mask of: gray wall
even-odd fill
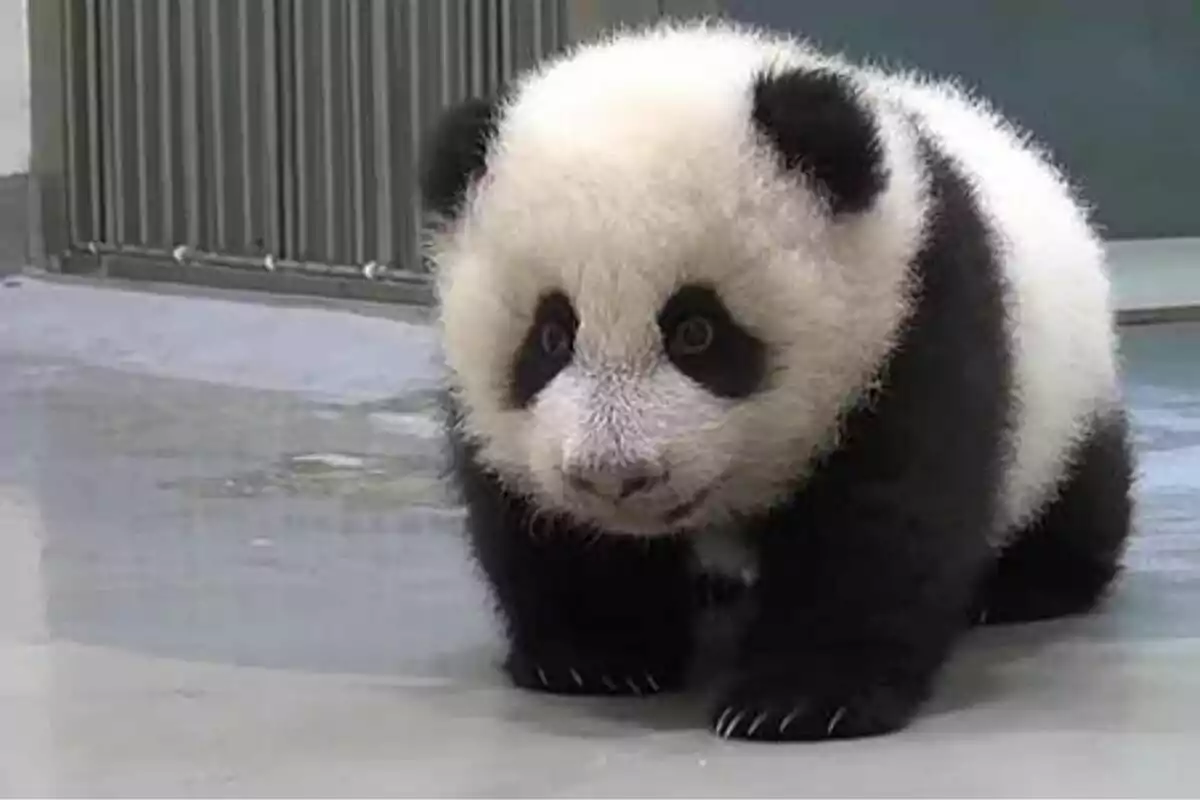
[[[737,19],[793,30],[855,56],[868,55],[934,72],[960,75],[1046,143],[1097,206],[1097,216],[1111,238],[1200,236],[1200,25],[1200,3],[1191,0],[781,0],[723,0],[726,12]]]

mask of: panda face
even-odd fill
[[[586,324],[595,304],[580,302],[580,312],[562,291],[550,291],[539,297],[530,325],[512,360],[511,404],[529,411],[534,421],[529,465],[540,494],[575,516],[608,530],[637,533],[657,533],[687,526],[705,518],[711,503],[718,502],[732,465],[731,450],[722,453],[709,446],[732,421],[736,404],[749,401],[766,382],[767,350],[765,343],[737,322],[712,286],[688,283],[672,292],[658,311],[637,329],[625,324],[624,340],[637,343],[634,357],[622,356],[601,327]]]
[[[791,491],[813,454],[835,439],[838,416],[876,371],[907,308],[906,268],[918,244],[923,216],[914,167],[864,148],[859,165],[842,156],[853,136],[839,129],[828,137],[837,160],[792,157],[780,147],[814,147],[812,135],[786,137],[762,125],[787,115],[761,108],[765,74],[791,62],[803,69],[807,54],[737,32],[686,29],[615,40],[576,53],[527,79],[501,107],[472,110],[466,145],[445,134],[431,170],[439,182],[424,191],[447,219],[429,240],[437,276],[443,349],[464,435],[477,445],[480,458],[511,490],[533,498],[542,510],[562,513],[611,533],[654,535],[704,527],[763,510]],[[819,113],[816,122],[859,123],[862,115]],[[822,79],[812,102],[829,104],[829,80]],[[817,164],[822,185],[791,166]]]

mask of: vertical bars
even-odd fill
[[[103,146],[101,138],[101,72],[103,65],[100,53],[100,25],[99,0],[85,0],[84,25],[86,33],[85,62],[87,105],[87,126],[89,181],[91,236],[100,237],[105,235],[104,219],[103,170]]]
[[[408,151],[404,163],[408,174],[415,177],[419,163],[423,121],[422,108],[423,70],[421,64],[422,47],[421,26],[421,3],[413,2],[404,5],[408,11],[407,22],[408,114]],[[395,254],[411,265],[415,265],[416,244],[421,226],[421,210],[413,192],[408,197],[408,223],[403,230],[405,235],[403,252]]]
[[[280,22],[278,0],[243,0],[247,3],[263,2],[263,61],[261,66],[263,81],[263,98],[260,122],[262,127],[264,148],[261,170],[257,174],[265,185],[264,197],[266,227],[262,249],[267,253],[281,253],[283,249],[283,222],[284,204],[280,174],[283,168],[280,127],[285,119],[280,98],[280,52],[278,40]]]
[[[122,20],[121,4],[112,0],[103,0],[100,7],[101,45],[100,52],[108,58],[101,72],[102,91],[109,101],[102,104],[104,126],[109,135],[103,136],[104,170],[107,191],[106,238],[120,245],[126,241],[124,205],[126,196],[122,170],[122,150],[124,143],[125,128],[122,118],[124,96],[120,66],[125,43],[121,24]]]
[[[296,105],[296,92],[293,54],[296,49],[293,20],[295,0],[279,0],[279,11],[276,23],[277,58],[279,127],[277,133],[280,146],[279,173],[280,190],[278,199],[281,209],[281,225],[277,254],[294,258],[296,247],[296,230],[298,223],[297,199],[300,195],[295,165],[297,160]]]
[[[67,201],[67,241],[71,243],[89,240],[92,236],[91,217],[94,202],[93,187],[88,170],[91,127],[86,80],[81,79],[88,74],[86,58],[81,59],[79,54],[87,49],[78,45],[82,41],[86,41],[87,35],[82,26],[86,24],[86,15],[67,11],[61,17],[64,41],[61,49],[64,57],[65,106],[66,128],[64,145],[66,150],[65,164]],[[37,102],[39,98],[35,95],[31,102]],[[46,13],[42,8],[35,13]]]
[[[180,0],[180,45],[182,93],[182,126],[181,133],[184,161],[183,172],[186,197],[183,208],[186,225],[186,244],[195,247],[203,246],[201,230],[205,218],[203,202],[200,142],[201,104],[197,4],[201,0]]]
[[[365,138],[370,130],[369,119],[364,119],[369,103],[366,69],[367,62],[363,52],[370,44],[363,39],[363,7],[359,4],[348,8],[347,35],[347,48],[350,77],[349,135],[350,151],[349,155],[351,240],[352,257],[357,264],[367,261],[367,223],[368,207],[367,184],[371,178],[367,172],[368,160],[365,156]]]
[[[178,71],[173,62],[174,42],[179,41],[172,23],[173,11],[170,4],[165,3],[158,6],[158,32],[157,63],[160,94],[159,102],[160,164],[161,182],[159,188],[159,199],[162,211],[161,243],[167,246],[178,244],[179,231],[176,223],[181,211],[177,202],[182,184],[177,166],[180,149],[176,145],[175,102]]]
[[[196,96],[210,95],[210,101],[202,116],[203,122],[201,130],[208,140],[201,145],[212,144],[204,160],[208,168],[207,180],[212,189],[207,209],[211,219],[211,247],[224,252],[228,246],[228,226],[226,216],[228,198],[225,165],[226,141],[224,125],[224,66],[234,60],[223,57],[223,50],[232,50],[233,42],[223,42],[221,26],[221,8],[227,4],[210,0],[204,4],[208,37],[204,53],[208,69],[208,86],[198,85],[195,89]],[[197,76],[201,72],[197,66]]]
[[[451,54],[455,48],[452,42],[452,20],[453,2],[440,2],[438,6],[438,36],[437,41],[440,77],[439,86],[439,91],[440,102],[444,105],[451,103],[454,99],[452,90],[453,80],[453,71],[451,67]]]
[[[168,249],[181,244],[231,255],[266,255],[295,261],[353,265],[373,261],[419,270],[421,211],[415,184],[422,144],[441,109],[466,97],[489,95],[563,43],[563,0],[158,0],[152,4],[119,0],[63,0],[65,124],[69,139],[64,145],[66,234],[78,246],[91,242]]]
[[[292,29],[291,33],[292,65],[292,91],[294,119],[288,121],[294,126],[294,160],[287,167],[294,172],[296,199],[294,204],[295,212],[294,226],[292,230],[292,257],[303,260],[308,258],[309,242],[309,220],[307,199],[311,196],[311,179],[308,173],[309,142],[312,138],[310,104],[306,94],[307,77],[305,73],[309,55],[306,39],[306,26],[307,10],[311,8],[311,0],[294,0],[291,5]]]
[[[481,95],[486,93],[486,66],[488,49],[485,44],[485,24],[486,17],[485,8],[486,0],[469,0],[470,4],[468,26],[470,33],[468,52],[471,63],[471,80],[467,92],[472,95]]]
[[[342,25],[342,4],[324,0],[321,4],[320,27],[320,95],[317,99],[320,109],[321,143],[320,161],[323,172],[321,188],[323,202],[316,203],[323,209],[324,227],[320,250],[316,255],[327,260],[334,260],[343,229],[342,216],[348,198],[342,196],[340,176],[344,172],[339,162],[343,160],[345,139],[342,135],[345,117],[342,107],[346,92],[344,84]]]
[[[377,162],[377,189],[375,197],[375,213],[380,221],[375,258],[390,263],[394,254],[393,224],[397,217],[392,202],[392,184],[394,173],[391,145],[391,131],[393,118],[390,93],[390,76],[392,59],[389,17],[395,7],[387,0],[371,0],[371,18],[374,83],[375,150]]]
[[[146,24],[147,10],[145,4],[135,2],[132,6],[133,22],[134,54],[135,127],[138,225],[139,237],[144,242],[152,241],[150,214],[150,192],[149,173],[152,163],[148,156],[149,122],[147,111],[148,79],[147,70],[148,48]]]
[[[238,122],[240,142],[240,189],[243,218],[242,238],[239,244],[246,249],[257,249],[255,233],[259,212],[255,199],[254,147],[256,143],[251,84],[252,77],[260,81],[266,78],[262,71],[255,72],[251,56],[255,45],[251,42],[250,0],[237,0],[237,12],[236,29],[238,37]],[[264,6],[256,4],[259,10],[265,14]]]
[[[163,154],[163,135],[159,129],[170,131],[170,117],[163,105],[164,85],[169,79],[163,55],[168,49],[160,34],[160,20],[169,13],[167,4],[151,3],[128,4],[132,19],[131,104],[133,108],[132,124],[135,131],[134,135],[125,137],[130,153],[128,200],[129,218],[136,221],[135,242],[152,246],[162,246],[168,243],[168,229],[174,191],[162,191],[175,188],[175,182],[167,182]]]

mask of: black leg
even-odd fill
[[[504,623],[509,647],[504,667],[514,684],[531,690],[565,694],[651,694],[681,687],[692,645],[692,619],[695,597],[684,541],[672,538],[650,540],[599,534],[544,515],[536,516],[526,502],[505,492],[493,477],[478,468],[471,453],[459,442],[452,442],[456,448],[454,475],[466,505],[468,535],[475,556],[487,580]]]
[[[787,504],[750,531],[760,553],[756,614],[742,646],[740,669],[712,711],[711,724],[719,736],[761,740],[807,740],[878,735],[905,726],[923,702],[955,640],[965,630],[976,587],[992,556],[987,543],[1002,483],[1003,445],[1009,413],[1010,375],[1003,289],[986,228],[967,186],[950,163],[926,149],[934,205],[925,248],[916,262],[917,305],[880,380],[880,392],[846,416],[838,449],[817,464],[810,482]]]
[[[1033,621],[1083,613],[1092,609],[1104,596],[1119,571],[1120,563],[1131,528],[1133,461],[1125,418],[1121,413],[1098,420],[1074,456],[1072,467],[1057,497],[1028,529],[1021,532],[1002,554],[979,598],[975,611],[975,622],[992,625]]]
[[[531,539],[528,530],[515,526],[504,531],[490,530],[486,535],[508,539],[501,545],[496,539],[478,548],[499,546],[499,551],[481,557],[507,623],[510,650],[504,666],[515,685],[534,690],[572,694],[649,694],[681,687],[691,647],[692,598],[681,541],[667,540],[648,542],[610,537],[588,538],[576,530],[557,526]]]
[[[713,712],[711,722],[717,735],[762,740],[808,740],[867,736],[890,732],[906,725],[928,694],[937,673],[964,624],[967,606],[989,556],[982,532],[983,519],[940,517],[908,499],[905,488],[849,492],[820,501],[824,508],[796,509],[760,532],[763,564],[757,591],[758,611],[743,644],[739,671]],[[965,533],[973,524],[980,534]]]

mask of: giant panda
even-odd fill
[[[468,100],[446,111],[427,141],[421,177],[427,259],[435,275],[452,479],[465,505],[467,538],[507,633],[504,672],[518,688],[564,694],[645,695],[682,688],[696,647],[696,574],[721,570],[746,582],[748,617],[707,723],[719,737],[764,741],[865,737],[901,730],[918,714],[955,642],[976,624],[1045,619],[1092,610],[1117,576],[1131,525],[1132,464],[1103,246],[1071,184],[1028,136],[957,84],[854,62],[787,35],[704,20],[619,31],[545,61],[490,98]]]

